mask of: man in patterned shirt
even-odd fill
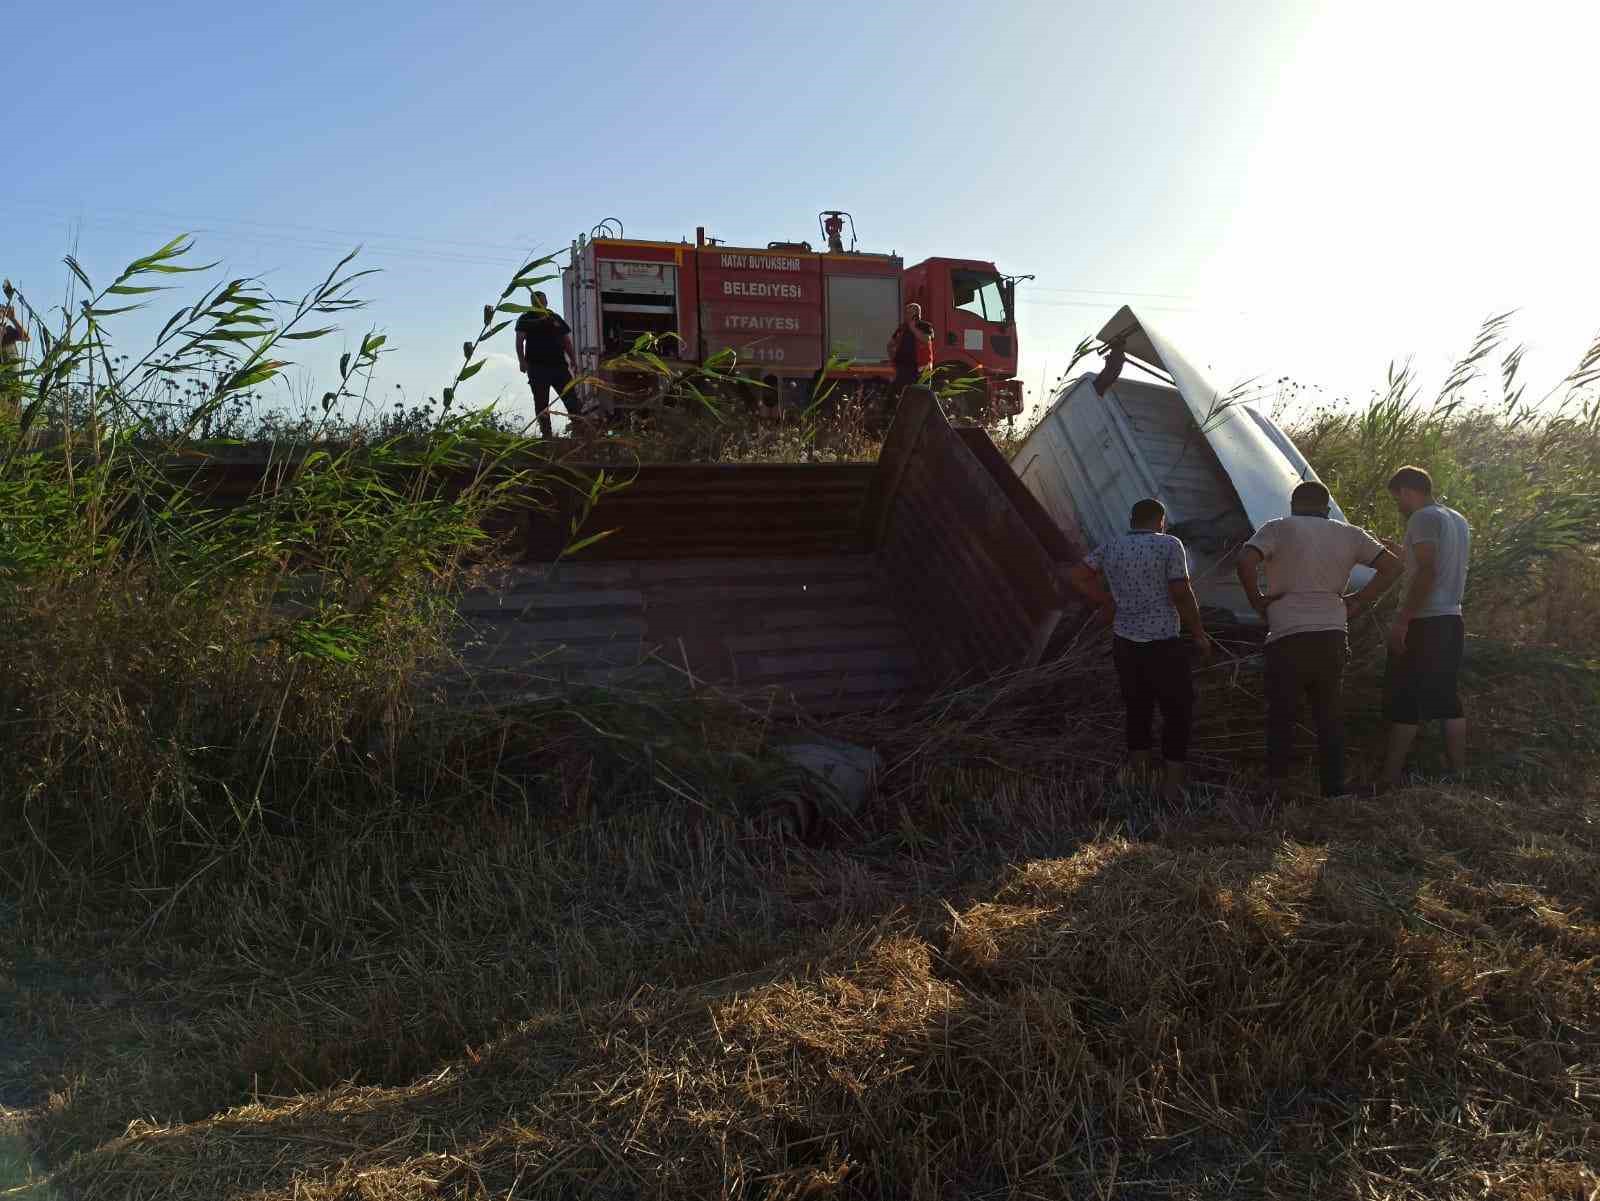
[[[1163,799],[1181,800],[1193,714],[1194,693],[1184,629],[1203,656],[1209,656],[1211,644],[1204,630],[1189,576],[1185,550],[1180,540],[1166,533],[1166,510],[1160,501],[1146,498],[1133,505],[1128,532],[1101,545],[1070,572],[1074,587],[1113,617],[1113,655],[1125,704],[1127,746],[1133,767],[1143,770],[1150,764],[1154,710],[1159,706],[1162,714]]]

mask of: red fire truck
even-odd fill
[[[774,241],[761,248],[726,245],[697,228],[694,243],[629,239],[613,219],[572,242],[570,264],[562,271],[565,308],[589,401],[608,409],[647,402],[668,383],[657,374],[623,368],[616,362],[645,334],[660,336],[654,351],[673,367],[703,364],[720,354],[736,375],[765,386],[752,389],[765,402],[806,405],[831,361],[828,377],[870,403],[886,396],[893,373],[886,346],[907,302],[916,301],[935,330],[935,370],[941,378],[971,381],[957,393],[969,414],[1013,415],[1022,408],[1013,302],[1017,277],[1003,277],[989,261],[931,257],[907,269],[897,255],[857,251],[851,215],[834,211],[818,215],[825,248],[817,251],[809,242]],[[849,222],[850,246],[844,246],[845,222]]]

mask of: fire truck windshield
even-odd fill
[[[954,307],[995,323],[1006,324],[1009,318],[999,277],[983,272],[965,269],[951,269],[951,282]]]

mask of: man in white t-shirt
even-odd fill
[[[1211,652],[1189,576],[1185,550],[1180,540],[1165,532],[1166,509],[1154,498],[1138,501],[1132,508],[1128,533],[1106,541],[1070,571],[1076,589],[1114,617],[1113,656],[1125,702],[1127,746],[1131,763],[1137,770],[1149,767],[1154,713],[1159,706],[1162,716],[1163,797],[1170,801],[1181,801],[1192,722],[1194,699],[1188,643],[1180,636],[1186,626],[1193,645],[1205,656]]]
[[[1321,788],[1325,798],[1345,792],[1342,678],[1348,656],[1347,617],[1381,596],[1401,574],[1401,561],[1363,529],[1330,519],[1331,496],[1322,483],[1308,480],[1291,494],[1291,516],[1263,523],[1237,557],[1237,573],[1250,604],[1269,621],[1266,649],[1267,735],[1267,792],[1276,794],[1287,782],[1296,714],[1302,694],[1309,696],[1319,749]],[[1358,594],[1344,595],[1351,572],[1357,564],[1370,564],[1378,573]],[[1268,582],[1268,595],[1261,594],[1258,571],[1264,563]]]

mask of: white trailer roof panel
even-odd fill
[[[1200,370],[1179,354],[1169,341],[1124,305],[1098,334],[1107,343],[1121,340],[1127,353],[1168,373],[1232,483],[1253,527],[1289,513],[1289,495],[1298,483],[1315,478],[1297,452],[1292,460],[1279,442],[1270,436],[1259,418],[1243,404],[1235,403]],[[1335,503],[1334,517],[1344,520]]]

